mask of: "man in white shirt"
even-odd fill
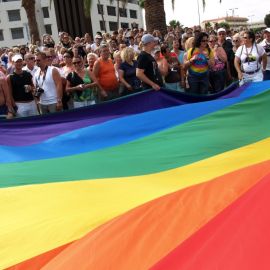
[[[62,99],[63,89],[61,77],[59,72],[56,67],[48,66],[47,56],[44,52],[40,52],[36,54],[35,60],[39,68],[35,75],[34,79],[34,83],[36,87],[35,97],[39,97],[40,101],[39,100],[41,112],[43,114],[52,113],[57,111],[61,111],[63,106],[62,103]]]
[[[270,80],[270,28],[266,28],[264,31],[264,39],[260,44],[264,49],[267,56],[267,63],[266,68],[267,69],[263,70],[264,76],[264,80]]]
[[[97,34],[95,37],[95,41],[91,46],[92,53],[93,52],[95,52],[98,47],[99,47],[102,40],[103,39],[101,35]]]
[[[30,72],[33,78],[35,74],[35,73],[38,69],[38,68],[35,64],[35,56],[33,54],[29,53],[28,53],[24,56],[24,60],[26,64],[22,69],[29,72],[29,74]]]

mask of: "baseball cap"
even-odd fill
[[[263,31],[265,32],[269,32],[270,34],[270,27],[268,28],[267,28]]]
[[[19,60],[23,60],[22,56],[19,54],[17,54],[13,56],[12,59],[13,62],[17,62]]]
[[[159,39],[154,37],[153,35],[149,34],[145,34],[143,35],[141,40],[144,45],[149,43],[151,42],[158,41]]]
[[[154,54],[161,51],[161,47],[159,46],[155,46],[154,51],[153,50]]]
[[[217,31],[217,33],[224,32],[225,32],[227,31],[223,28],[219,28]]]

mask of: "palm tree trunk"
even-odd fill
[[[29,29],[31,38],[31,42],[34,44],[36,44],[36,42],[40,42],[40,39],[38,26],[36,18],[35,7],[35,0],[22,0],[22,7],[25,9],[28,20]]]
[[[146,0],[144,1],[145,15],[146,25],[147,31],[151,32],[155,30],[156,29],[160,30],[163,35],[165,35],[167,31],[166,22],[165,12],[164,7],[164,0],[154,0],[156,1],[150,0]]]
[[[119,28],[120,17],[119,6],[119,0],[117,0],[117,31]]]

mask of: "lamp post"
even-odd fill
[[[253,14],[248,16],[250,19],[250,24],[252,24],[252,18],[256,15]]]
[[[199,0],[197,0],[197,4],[198,14],[199,21],[199,25],[201,25],[200,14],[199,4]]]
[[[239,8],[230,8],[232,9],[228,9],[232,11],[232,17],[234,17],[235,11],[236,10]]]

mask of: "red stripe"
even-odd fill
[[[269,213],[270,199],[269,193],[270,189],[270,173],[249,191],[227,208],[200,230],[153,267],[151,270],[162,270],[166,269],[175,270],[196,270],[200,269],[213,270],[258,270],[270,270],[270,253],[269,249],[270,237],[270,215]]]

